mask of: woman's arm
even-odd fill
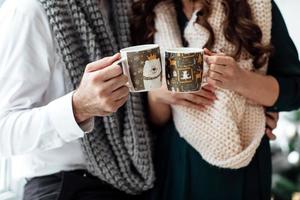
[[[270,59],[267,77],[249,72],[247,73],[235,68],[237,64],[230,58],[225,59],[219,58],[207,58],[214,64],[211,68],[215,68],[215,72],[212,72],[212,76],[210,81],[214,84],[224,88],[231,89],[240,93],[246,97],[266,106],[271,107],[267,110],[276,112],[281,111],[288,111],[298,109],[300,106],[300,63],[296,48],[291,39],[280,11],[274,2],[272,2],[273,7],[272,10],[273,19],[272,28],[272,43],[275,49],[275,52]],[[223,62],[227,62],[227,67],[225,68],[220,66]],[[222,83],[223,80],[226,84]],[[220,60],[217,63],[216,60]],[[223,72],[220,74],[217,72]],[[235,79],[233,80],[227,80],[229,79]]]
[[[237,92],[243,96],[255,102],[264,106],[272,106],[276,101],[279,95],[279,86],[277,81],[274,77],[270,76],[262,75],[249,71],[242,69],[238,64],[232,57],[223,54],[219,55],[206,56],[206,61],[210,67],[209,77],[208,78],[208,83],[217,87],[231,90]]]
[[[217,73],[212,72],[211,82],[216,85],[237,91],[246,97],[256,101],[261,104],[269,107],[268,111],[278,112],[281,111],[289,111],[297,109],[300,107],[300,64],[298,54],[295,46],[289,35],[286,25],[280,11],[274,2],[272,2],[273,7],[272,10],[273,19],[272,28],[272,43],[275,49],[275,52],[270,59],[268,71],[268,76],[264,76],[248,72],[247,73],[235,68],[236,64],[232,60],[228,59],[231,64],[231,68],[226,70],[219,68],[226,73],[229,73],[229,78],[233,79],[226,84],[222,84],[223,77]],[[216,58],[209,58],[212,59],[214,62]],[[214,67],[218,68],[218,65]]]
[[[240,77],[241,79],[241,84],[237,85],[237,89],[236,91],[247,98],[259,104],[267,107],[272,106],[273,106],[278,98],[279,94],[279,84],[277,80],[272,76],[267,76],[252,72],[248,71],[244,71],[244,75]]]

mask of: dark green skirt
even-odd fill
[[[151,200],[270,200],[271,196],[271,160],[270,147],[268,139],[264,138],[255,156],[249,166],[236,170],[222,169],[212,166],[202,159],[199,153],[194,150],[185,140],[180,137],[173,124],[171,124],[164,133],[158,133],[156,148],[155,162],[157,175],[157,179],[155,187],[151,195]]]

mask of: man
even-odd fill
[[[0,156],[10,157],[16,155],[23,155],[23,166],[24,177],[28,178],[24,195],[24,200],[50,199],[112,199],[130,199],[139,198],[139,194],[153,186],[154,176],[150,147],[151,140],[143,110],[141,99],[139,95],[130,95],[126,86],[127,77],[122,74],[121,66],[113,64],[120,59],[119,54],[112,55],[122,48],[130,45],[128,14],[128,4],[125,0],[107,1],[89,0],[85,1],[65,0],[8,0],[2,6],[0,12],[0,79],[1,83],[0,94]]]

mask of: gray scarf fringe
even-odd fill
[[[151,135],[147,123],[141,97],[139,94],[132,94],[129,98],[128,102],[116,113],[108,117],[99,117],[95,119],[95,128],[93,132],[85,136],[81,143],[84,151],[89,172],[120,190],[130,194],[138,194],[153,187],[153,183],[155,178],[152,160],[151,147]],[[114,32],[103,17],[99,7],[99,0],[39,0],[46,12],[53,30],[66,67],[66,73],[69,77],[72,87],[70,91],[76,89],[79,84],[86,65],[90,62],[97,60],[106,56],[110,56],[121,48],[126,47],[130,45],[130,33],[128,16],[129,8],[129,1],[123,0],[111,0],[114,19],[115,36]]]

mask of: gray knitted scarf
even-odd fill
[[[116,113],[108,117],[99,117],[95,119],[95,128],[93,132],[86,135],[82,141],[82,145],[85,155],[89,172],[118,189],[130,194],[137,194],[149,189],[153,186],[154,178],[154,172],[151,151],[151,143],[150,132],[146,124],[145,112],[143,110],[141,95],[136,94],[132,94],[129,98],[128,102]],[[66,74],[69,78],[73,91],[79,84],[86,64],[117,52],[119,48],[127,47],[130,43],[129,24],[128,20],[129,4],[127,0],[116,0],[110,1],[114,18],[112,27],[103,18],[99,4],[99,0],[39,0],[46,12],[53,30],[66,67]]]

